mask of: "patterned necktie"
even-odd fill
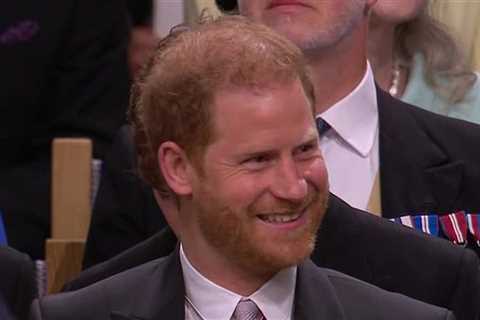
[[[316,118],[317,129],[320,137],[322,137],[331,127],[325,120],[320,117]]]
[[[231,320],[266,320],[262,313],[255,303],[252,300],[248,299],[244,299],[242,298],[237,305],[233,314]]]

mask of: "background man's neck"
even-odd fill
[[[368,53],[369,60],[374,71],[374,77],[382,89],[388,91],[392,80],[392,71],[394,64],[394,38],[395,26],[392,24],[387,24],[373,21],[369,30]]]
[[[365,74],[367,62],[366,55],[366,40],[365,42],[366,30],[362,29],[355,31],[361,33],[350,37],[330,49],[323,49],[317,53],[306,53],[309,65],[311,69],[313,85],[317,99],[316,112],[319,114],[325,111],[353,91],[360,82]]]

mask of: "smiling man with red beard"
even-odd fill
[[[152,319],[224,320],[391,319],[441,320],[454,318],[450,311],[383,290],[334,271],[316,267],[308,258],[314,248],[317,230],[325,213],[329,194],[326,170],[319,146],[319,138],[314,118],[315,98],[301,51],[286,39],[263,26],[241,17],[230,17],[212,21],[205,21],[191,30],[179,29],[160,42],[154,56],[133,89],[130,114],[138,150],[140,174],[154,187],[157,200],[167,197],[174,199],[178,209],[164,213],[167,220],[180,241],[172,254],[119,274],[81,290],[45,298],[32,304],[32,319]]]
[[[192,174],[187,191],[177,187],[177,169],[171,164],[179,165],[181,157],[176,147],[166,143],[159,148],[161,164],[169,185],[177,193],[189,198],[181,202],[182,208],[177,229],[187,256],[209,279],[217,279],[223,286],[230,282],[245,285],[250,281],[243,281],[245,277],[259,276],[257,284],[244,292],[248,296],[280,270],[298,264],[311,254],[314,247],[316,232],[325,210],[328,192],[325,168],[318,145],[318,139],[310,102],[306,97],[300,79],[279,80],[261,79],[257,72],[270,71],[268,77],[276,75],[271,66],[261,65],[266,70],[255,70],[252,78],[261,81],[252,88],[229,84],[215,93],[212,105],[212,139],[196,166],[183,164],[184,170]],[[165,217],[175,225],[176,212]],[[187,177],[187,172],[180,175]]]

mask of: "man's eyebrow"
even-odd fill
[[[308,131],[303,138],[303,140],[307,142],[311,142],[318,139],[318,131],[316,129],[312,129]],[[305,142],[301,143],[304,144]]]
[[[297,149],[306,145],[316,145],[318,144],[318,140],[317,135],[312,135],[314,136],[308,135],[302,142],[295,146],[295,149]]]
[[[248,152],[238,152],[240,153],[235,156],[238,158],[243,158],[245,159],[259,157],[257,156],[273,155],[279,152],[273,149],[265,149],[267,150],[263,150]]]
[[[278,153],[278,150],[274,149],[264,149],[266,150],[248,151],[244,151],[246,152],[239,151],[236,155],[237,158],[250,158],[258,156],[267,155],[272,155]],[[312,132],[307,133],[300,143],[296,144],[294,147],[294,149],[298,148],[307,144],[316,144],[318,139],[317,135],[315,130],[310,131]]]
[[[314,136],[307,136],[301,143],[300,142],[298,146],[300,146],[311,143],[317,142],[318,139],[316,135],[312,135]]]

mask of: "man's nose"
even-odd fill
[[[308,190],[308,186],[302,171],[300,171],[298,166],[293,159],[287,159],[289,160],[280,161],[275,171],[275,177],[272,182],[271,189],[273,195],[279,198],[290,201],[302,201],[306,197]]]

